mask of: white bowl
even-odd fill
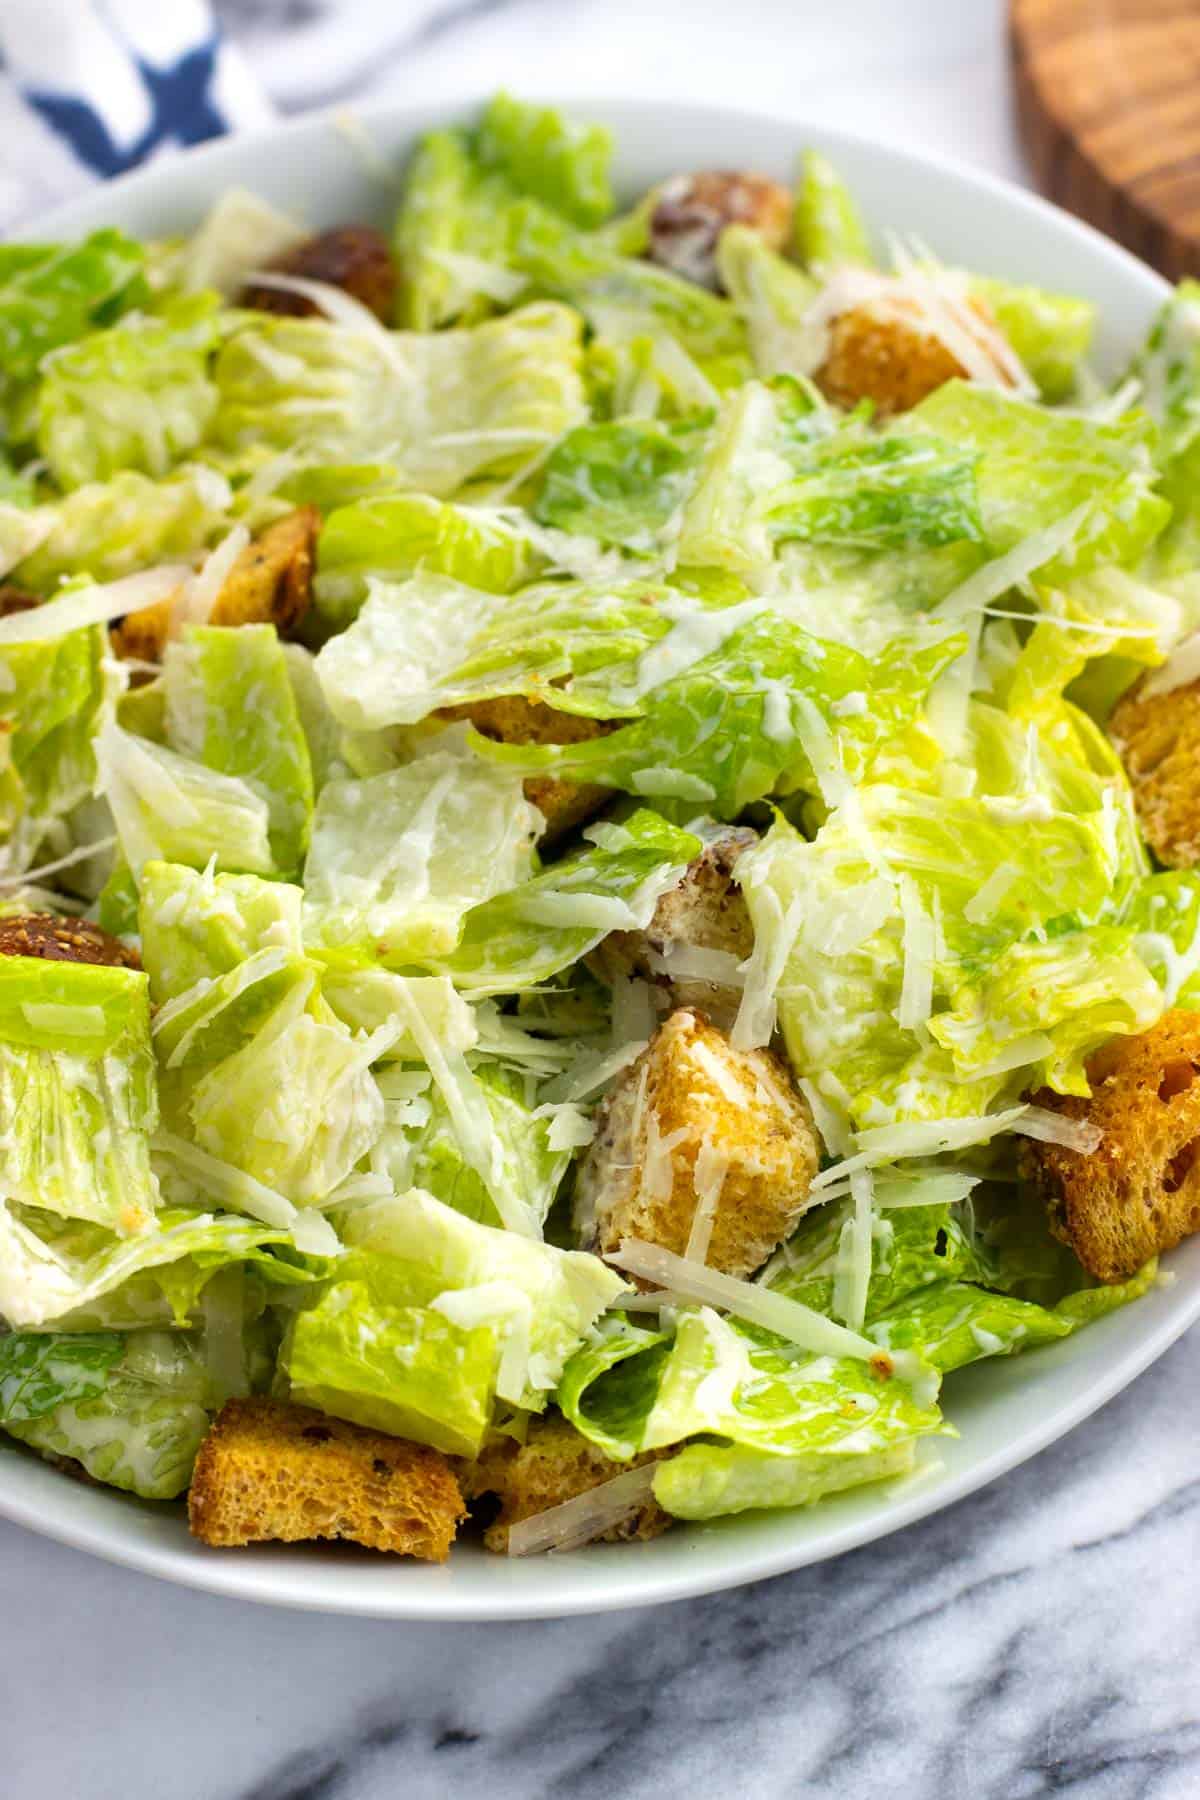
[[[72,1482],[5,1439],[0,1442],[0,1514],[84,1550],[197,1588],[295,1607],[397,1619],[472,1620],[560,1615],[663,1602],[744,1583],[836,1555],[947,1506],[1031,1456],[1086,1418],[1158,1357],[1200,1314],[1199,1236],[1166,1260],[1174,1280],[1071,1339],[1017,1358],[981,1363],[949,1378],[943,1398],[961,1437],[941,1442],[922,1475],[833,1498],[807,1510],[736,1518],[708,1527],[685,1526],[652,1543],[600,1547],[557,1557],[510,1562],[464,1544],[442,1568],[379,1557],[347,1546],[266,1547],[215,1552],[190,1539],[181,1507],[161,1507]],[[984,175],[821,128],[701,105],[588,100],[567,104],[580,116],[603,119],[615,132],[619,186],[631,196],[674,171],[710,166],[755,168],[788,180],[800,146],[814,142],[835,160],[875,226],[914,233],[950,261],[1086,296],[1102,309],[1099,362],[1113,372],[1144,332],[1167,286],[1134,258],[1054,207]],[[242,184],[319,225],[383,214],[392,203],[348,135],[330,118],[311,118],[250,138],[225,141],[102,188],[39,222],[36,235],[65,235],[115,223],[138,235],[175,233],[193,226],[223,189]],[[469,112],[463,109],[383,108],[360,115],[376,145],[393,166],[419,132]]]

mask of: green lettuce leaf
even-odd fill
[[[986,302],[1003,334],[1038,387],[1045,404],[1059,404],[1074,393],[1080,367],[1090,351],[1098,311],[1091,301],[991,277],[971,276],[970,291]]]
[[[181,1099],[196,1146],[301,1208],[323,1202],[370,1151],[385,1124],[383,1102],[370,1068],[381,1048],[375,1037],[355,1038],[319,999],[312,976],[292,982],[284,996],[242,1046],[197,1074],[186,1069],[185,1098]]]
[[[217,391],[208,376],[207,363],[218,337],[217,296],[210,294],[178,299],[158,315],[130,315],[119,324],[57,351],[47,362],[36,405],[36,444],[58,486],[71,490],[133,469],[160,479],[202,443],[217,407]]]
[[[768,571],[780,542],[798,540],[857,550],[908,549],[982,540],[975,474],[976,457],[939,433],[877,435],[858,414],[842,421],[798,383],[781,381],[769,386],[749,381],[725,401],[695,487],[684,509],[678,547],[681,562],[716,565],[750,578]]]
[[[442,575],[489,593],[506,594],[530,581],[544,565],[544,559],[519,529],[500,516],[439,501],[422,494],[394,494],[363,499],[333,511],[324,523],[319,544],[319,566],[314,588],[322,617],[335,626],[351,622],[367,595],[370,577],[403,578],[417,573]]]
[[[0,1338],[0,1424],[7,1428],[40,1419],[64,1403],[90,1397],[104,1390],[108,1373],[124,1352],[123,1340],[115,1333],[64,1335],[15,1333]]]
[[[242,780],[267,808],[270,854],[276,871],[288,878],[298,872],[307,848],[313,805],[313,771],[283,651],[273,626],[264,624],[233,627],[192,626],[167,647],[164,660],[166,733],[170,748],[220,774]]]
[[[724,1458],[712,1459],[708,1476],[700,1477],[706,1458],[688,1464],[689,1449],[662,1465],[662,1472],[681,1464],[684,1472],[663,1485],[678,1517],[706,1517],[751,1505],[790,1504],[894,1470],[891,1458],[882,1470],[875,1459],[904,1445],[903,1463],[917,1437],[945,1429],[929,1390],[936,1392],[936,1378],[918,1365],[913,1383],[895,1376],[883,1381],[862,1361],[798,1355],[770,1334],[751,1330],[704,1307],[681,1312],[673,1343],[665,1349],[657,1333],[645,1344],[622,1344],[623,1354],[606,1364],[603,1353],[589,1356],[589,1381],[581,1383],[578,1369],[569,1364],[558,1401],[577,1429],[612,1455],[673,1446],[697,1437],[722,1439],[720,1449],[749,1450],[795,1467],[780,1472],[770,1499],[770,1483],[758,1483],[751,1498],[717,1476]]]
[[[214,440],[228,452],[292,451],[320,462],[343,463],[386,460],[396,467],[398,485],[448,497],[474,477],[511,475],[578,421],[583,411],[578,320],[563,307],[540,303],[469,329],[431,334],[357,330],[316,320],[275,318],[234,334],[220,351],[214,372],[221,400],[213,428]]]
[[[661,1463],[654,1472],[653,1493],[659,1504],[676,1518],[704,1520],[749,1510],[787,1508],[811,1504],[835,1492],[910,1473],[915,1463],[916,1438],[902,1438],[880,1450],[834,1456],[818,1452],[784,1457],[734,1446],[700,1442],[687,1444],[679,1454]]]
[[[483,166],[501,169],[517,189],[546,204],[581,228],[601,225],[612,213],[614,205],[609,175],[612,147],[611,135],[604,127],[575,125],[554,108],[532,105],[501,92],[492,99],[485,111],[474,141]]]
[[[520,780],[479,761],[435,749],[416,761],[366,780],[330,781],[322,792],[313,821],[312,842],[304,873],[305,940],[322,955],[403,967],[442,959],[458,944],[464,917],[481,903],[524,882],[532,872],[532,850],[539,826],[538,812],[524,800]]]
[[[478,1453],[496,1398],[540,1411],[564,1364],[604,1306],[622,1290],[621,1281],[598,1260],[475,1223],[429,1196],[415,1192],[357,1207],[342,1220],[349,1251],[336,1281],[315,1306],[297,1312],[281,1352],[281,1366],[290,1379],[292,1395],[339,1415],[465,1456]]]
[[[39,1329],[68,1317],[83,1330],[129,1321],[103,1312],[111,1297],[141,1276],[183,1266],[186,1259],[201,1258],[212,1268],[240,1260],[264,1245],[289,1243],[288,1232],[234,1215],[161,1210],[150,1227],[126,1238],[91,1223],[64,1220],[53,1213],[0,1201],[0,1310],[14,1330]],[[161,1295],[161,1279],[154,1286]]]
[[[806,273],[771,249],[753,228],[732,224],[723,231],[718,242],[717,263],[722,286],[731,298],[745,324],[756,374],[765,379],[780,374],[801,375],[810,367],[809,341],[812,332],[804,329],[804,319],[818,291],[816,284]]]
[[[915,1350],[943,1374],[983,1358],[1014,1354],[1067,1337],[1086,1324],[1141,1296],[1153,1282],[1155,1271],[1153,1263],[1128,1283],[1080,1290],[1049,1308],[1009,1294],[992,1292],[969,1283],[950,1281],[925,1286],[878,1316],[868,1328],[873,1339],[891,1351]]]
[[[37,593],[50,594],[62,578],[86,571],[98,582],[109,582],[161,561],[190,555],[203,549],[226,521],[231,495],[227,482],[212,469],[189,465],[159,483],[133,470],[121,471],[108,481],[79,487],[51,508],[51,526],[43,541],[13,571],[13,580]]]
[[[1086,811],[995,795],[952,797],[878,783],[860,789],[853,809],[838,809],[810,844],[781,818],[761,844],[739,861],[739,879],[755,926],[756,944],[738,1029],[750,1041],[765,1041],[778,1000],[779,1022],[795,1065],[840,1097],[858,1125],[881,1123],[885,1117],[937,1117],[986,1111],[993,1100],[1022,1086],[1021,1067],[1069,1067],[1078,1043],[1070,1011],[1084,992],[1097,1017],[1148,1018],[1151,988],[1123,954],[1097,965],[1114,987],[1105,997],[1093,987],[1072,995],[1060,1014],[1026,1032],[993,1026],[995,1055],[966,1056],[981,1006],[991,968],[1006,947],[1066,916],[1095,926],[1131,892],[1140,871],[1130,864],[1101,780],[1077,770],[1076,783],[1091,799]],[[946,1047],[924,1038],[960,994],[964,1022],[945,1026],[972,1071],[970,1080]],[[910,983],[926,984],[927,1004],[903,1013],[906,973]],[[1005,990],[1001,967],[998,1009],[1023,1004]]]
[[[437,965],[457,986],[477,996],[512,992],[540,985],[581,959],[612,930],[644,930],[661,895],[677,883],[686,865],[699,853],[700,841],[649,810],[640,809],[621,824],[591,827],[591,843],[522,885],[494,896],[466,914],[457,947]]]
[[[471,1219],[490,1225],[504,1224],[487,1184],[477,1170],[470,1141],[465,1148],[459,1125],[442,1092],[430,1085],[413,1095],[413,1074],[402,1070],[395,1079],[396,1099],[391,1100],[388,1074],[379,1077],[390,1120],[371,1154],[372,1169],[386,1176],[398,1193],[417,1187]],[[505,1168],[491,1177],[506,1184],[540,1231],[574,1154],[571,1144],[555,1147],[553,1110],[532,1109],[524,1077],[493,1062],[478,1062],[473,1072],[481,1090],[490,1128],[489,1157],[501,1159]]]
[[[221,869],[267,874],[276,870],[268,831],[270,816],[267,801],[241,777],[225,774],[170,749],[136,737],[110,721],[95,740],[100,789],[112,810],[123,856],[136,875],[148,861],[168,861],[202,867],[214,858]]]
[[[213,1398],[203,1340],[194,1335],[145,1329],[107,1340],[116,1346],[117,1357],[104,1366],[99,1381],[80,1391],[67,1391],[53,1409],[30,1420],[0,1420],[9,1432],[47,1455],[77,1459],[93,1479],[151,1499],[172,1499],[187,1488],[198,1448],[208,1429]],[[78,1339],[48,1336],[44,1341],[65,1357]]]
[[[665,529],[692,486],[711,420],[706,413],[671,422],[647,418],[616,420],[577,427],[557,445],[549,458],[533,514],[540,523],[646,555],[662,551]]]
[[[158,1009],[180,998],[199,984],[205,986],[236,969],[259,950],[274,950],[298,957],[302,952],[301,921],[302,892],[298,887],[247,875],[199,871],[181,864],[150,861],[142,869],[139,884],[139,921],[142,962],[149,979],[151,998]]]
[[[150,1167],[148,1135],[158,1118],[154,1063],[150,1046],[148,985],[144,974],[125,969],[12,956],[0,959],[0,1103],[10,1124],[1,1156],[0,1187],[7,1198],[73,1218],[95,1221],[128,1236],[148,1226],[158,1202],[157,1186]]]
[[[803,155],[794,219],[796,249],[801,261],[816,272],[827,272],[848,264],[871,264],[866,230],[853,197],[828,160],[818,151],[809,148]]]
[[[1154,492],[1155,473],[1151,456],[1153,432],[1143,415],[1128,415],[1110,424],[1046,408],[957,380],[945,383],[897,423],[896,431],[934,436],[978,457],[977,480],[985,534],[994,554],[1002,554],[1085,505],[1087,510],[1070,542],[1039,569],[1039,578],[1049,582],[1110,562],[1134,563],[1159,533],[1170,514],[1167,502]],[[1038,481],[1030,482],[1030,469],[1038,469]]]
[[[638,705],[644,715],[605,735],[572,744],[504,744],[473,735],[472,745],[481,755],[514,771],[615,786],[660,805],[678,801],[728,819],[775,790],[833,791],[863,775],[876,751],[914,719],[937,675],[960,654],[964,639],[951,635],[921,647],[897,641],[872,660],[849,647],[809,635],[760,601],[747,601],[733,607],[677,612],[676,637],[648,651],[631,687],[616,689],[617,699]]]
[[[70,632],[46,642],[7,645],[0,652],[0,854],[6,874],[16,874],[29,867],[47,831],[89,795],[97,774],[92,738],[111,703],[111,691],[102,666],[106,648],[102,627]]]
[[[115,229],[103,229],[72,245],[5,245],[0,252],[0,365],[10,383],[33,379],[46,353],[80,338],[95,325],[109,322],[126,305],[144,298],[144,247]]]

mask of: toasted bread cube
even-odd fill
[[[1069,1118],[1090,1121],[1104,1132],[1098,1147],[1087,1155],[1055,1144],[1026,1141],[1021,1148],[1021,1171],[1046,1200],[1052,1232],[1071,1247],[1085,1269],[1101,1283],[1116,1283],[1132,1277],[1150,1258],[1200,1230],[1200,1014],[1174,1009],[1142,1035],[1114,1038],[1091,1057],[1086,1068],[1094,1091],[1090,1098],[1062,1097],[1043,1089],[1031,1098]]]
[[[320,515],[313,506],[300,507],[274,523],[249,544],[236,559],[212,607],[208,622],[221,627],[253,623],[274,623],[281,637],[291,634],[307,609],[317,540],[320,529]],[[170,599],[127,615],[112,627],[111,636],[115,652],[122,659],[161,662],[170,630],[171,604]]]
[[[1145,693],[1145,677],[1122,698],[1111,715],[1109,730],[1132,786],[1137,817],[1147,844],[1161,863],[1175,869],[1200,864],[1200,680],[1159,693]]]
[[[588,960],[595,974],[611,984],[620,977],[645,979],[658,985],[674,1008],[698,1008],[720,1024],[730,1020],[737,1007],[737,988],[729,983],[702,975],[672,973],[672,965],[687,967],[687,952],[713,952],[740,964],[753,950],[753,926],[734,874],[738,857],[758,842],[757,834],[748,828],[732,826],[722,830],[690,865],[678,885],[661,896],[645,931],[610,933]],[[703,955],[692,959],[698,967],[703,967]]]
[[[878,416],[888,416],[908,411],[949,380],[970,373],[938,336],[924,326],[917,308],[901,296],[888,296],[885,303],[868,301],[842,312],[831,321],[828,354],[813,378],[825,397],[849,410],[865,399],[871,401]],[[978,297],[968,303],[992,332],[997,330],[990,309]],[[911,310],[911,323],[901,315]]]
[[[720,235],[727,226],[739,223],[757,232],[772,250],[782,251],[790,235],[793,215],[793,198],[786,188],[764,176],[750,172],[708,171],[673,177],[659,188],[649,224],[648,258],[684,278],[716,291],[720,286],[716,255]]]
[[[138,953],[95,923],[83,919],[41,913],[0,916],[0,956],[17,956],[95,965],[141,969]]]
[[[566,1419],[554,1414],[531,1420],[524,1445],[500,1436],[487,1446],[476,1461],[459,1469],[463,1492],[469,1502],[490,1495],[500,1502],[500,1510],[484,1532],[485,1547],[500,1554],[507,1553],[509,1527],[603,1484],[627,1470],[643,1467],[673,1452],[660,1450],[644,1453],[625,1463],[615,1463],[574,1429]],[[597,1541],[612,1542],[654,1538],[675,1522],[651,1497],[618,1525],[605,1532]]]
[[[378,1550],[440,1562],[446,1559],[463,1511],[462,1496],[447,1459],[437,1451],[333,1418],[313,1409],[267,1399],[229,1400],[201,1445],[188,1498],[189,1525],[194,1535],[213,1546],[237,1546],[275,1540],[347,1539]]]
[[[392,323],[398,278],[386,238],[374,227],[362,224],[348,224],[313,235],[271,266],[275,272],[335,286],[356,299],[385,324]],[[264,284],[253,284],[244,290],[238,303],[253,309],[286,316],[321,316],[321,308],[309,296]]]
[[[806,1206],[820,1156],[809,1110],[784,1063],[769,1051],[736,1051],[723,1033],[696,1012],[684,1009],[672,1014],[610,1092],[598,1112],[596,1134],[578,1173],[574,1219],[582,1246],[607,1256],[626,1238],[638,1238],[684,1256],[700,1209],[698,1230],[707,1234],[705,1261],[718,1270],[744,1278],[758,1268],[790,1233]]]
[[[13,584],[3,582],[0,586],[0,617],[5,617],[35,609],[42,603],[38,596]]]
[[[536,744],[574,744],[605,735],[615,727],[608,722],[559,711],[543,703],[516,696],[481,700],[443,709],[437,716],[450,721],[467,721],[483,735],[501,743]],[[527,778],[523,790],[530,803],[538,807],[547,823],[541,842],[550,844],[598,813],[611,795],[611,789],[592,783],[577,783],[545,775]]]

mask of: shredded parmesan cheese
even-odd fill
[[[625,1472],[602,1484],[555,1506],[513,1524],[509,1529],[507,1554],[514,1557],[553,1551],[561,1552],[579,1548],[623,1523],[652,1499],[654,1466],[650,1464]]]
[[[697,1199],[685,1251],[685,1260],[701,1264],[706,1262],[716,1210],[729,1166],[729,1158],[706,1137],[703,1141],[694,1165],[693,1180]]]
[[[880,1347],[802,1304],[768,1288],[719,1272],[641,1240],[625,1238],[618,1251],[605,1258],[609,1263],[642,1279],[658,1283],[683,1299],[721,1309],[756,1324],[816,1355],[849,1356],[878,1363]]]

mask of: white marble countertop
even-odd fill
[[[207,1598],[112,1568],[0,1524],[0,1572],[10,1644],[0,1675],[3,1793],[67,1800],[387,1800],[683,1797],[717,1792],[741,1800],[801,1794],[844,1800],[879,1794],[945,1800],[1015,1800],[1060,1793],[1110,1800],[1183,1800],[1200,1792],[1200,1616],[1193,1573],[1200,1553],[1200,1439],[1195,1422],[1200,1340],[1195,1330],[1119,1399],[1043,1456],[948,1512],[841,1560],[735,1593],[646,1613],[517,1626],[415,1627],[312,1617]],[[636,0],[443,0],[221,0],[218,9],[283,110],[368,93],[459,95],[503,85],[715,98],[848,125],[898,142],[935,147],[1016,179],[1023,175],[1010,124],[1000,0],[737,0]]]

